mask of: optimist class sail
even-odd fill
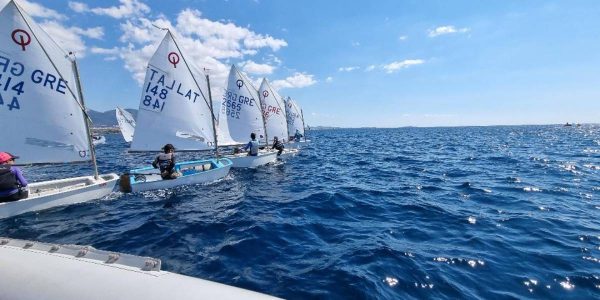
[[[288,99],[286,102],[286,108],[288,128],[288,135],[291,137],[295,135],[296,129],[304,136],[305,132],[304,131],[304,123],[302,118],[302,114],[301,110],[295,101],[288,97]]]
[[[166,143],[174,144],[178,150],[208,150],[214,147],[214,139],[211,110],[203,92],[199,87],[192,74],[170,31],[168,31],[150,61],[148,65],[136,122],[137,124],[131,145],[131,151],[157,151]]]
[[[266,128],[269,135],[269,144],[273,144],[274,137],[276,136],[283,142],[287,142],[288,138],[288,131],[286,117],[286,107],[284,101],[281,97],[271,86],[267,79],[264,78],[259,89],[259,94],[261,101],[261,105],[266,124]]]
[[[257,99],[258,93],[248,78],[237,69],[233,64],[229,74],[227,87],[224,93],[222,102],[221,113],[226,115],[228,131],[232,139],[238,144],[242,144],[248,141],[251,133],[255,133],[258,141],[262,143],[266,143],[266,137],[265,126],[259,99]],[[222,124],[220,119],[220,121],[220,127]]]
[[[135,120],[131,114],[123,108],[117,107],[115,113],[116,111],[116,118],[122,135],[125,141],[129,143],[133,140],[133,137],[136,125]]]
[[[0,122],[3,132],[0,142],[0,149],[20,155],[19,163],[25,164],[36,163],[58,163],[87,161],[91,160],[90,142],[83,108],[73,62],[70,56],[61,49],[29,16],[18,9],[15,3],[11,1],[0,11],[0,86]]]

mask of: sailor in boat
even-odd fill
[[[250,138],[251,136],[251,139],[248,144],[244,147],[244,151],[248,151],[248,155],[251,156],[258,156],[259,146],[258,140],[257,142],[256,139],[256,135],[255,133],[251,133]]]
[[[157,156],[152,164],[153,168],[159,168],[161,175],[162,179],[176,179],[180,175],[175,169],[175,147],[171,144],[167,144],[161,149],[164,151]]]
[[[297,128],[294,136],[294,140],[297,142],[301,142],[300,141],[303,135],[300,133],[298,129]]]
[[[284,146],[282,142],[280,141],[279,140],[277,136],[275,136],[274,139],[273,145],[271,149],[275,149],[278,150],[278,156],[281,155],[284,149]]]
[[[24,177],[20,168],[13,166],[14,162],[18,157],[6,152],[0,152],[0,202],[11,202],[27,198],[29,193],[27,188],[28,182]]]

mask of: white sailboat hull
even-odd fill
[[[299,149],[303,146],[309,143],[310,143],[311,140],[302,140],[298,142],[292,141],[291,141],[285,144],[285,147],[289,149]]]
[[[88,246],[66,245],[56,245],[27,241],[0,238],[0,291],[2,291],[1,299],[16,299],[23,300],[52,299],[73,300],[86,299],[91,300],[112,299],[143,300],[166,299],[278,299],[271,296],[218,283],[160,270],[161,260],[99,250]]]
[[[118,174],[109,174],[101,175],[97,181],[93,176],[87,176],[55,180],[42,182],[32,183],[28,185],[29,191],[29,197],[18,201],[0,203],[0,219],[17,215],[28,212],[43,210],[57,206],[61,206],[85,202],[95,199],[101,198],[111,193],[118,179]]]
[[[299,153],[299,150],[297,149],[284,149],[284,150],[281,155],[278,156],[277,159],[282,160],[284,161],[294,157],[295,156]]]
[[[225,155],[226,158],[230,159],[233,163],[233,168],[254,168],[273,162],[277,159],[277,152],[268,151],[270,152],[261,152],[256,156],[250,156],[246,153],[235,154],[231,155]]]
[[[215,159],[195,161],[177,163],[175,169],[183,175],[175,179],[165,180],[161,177],[158,170],[149,167],[130,171],[131,175],[126,175],[120,180],[129,180],[129,187],[125,187],[121,182],[121,191],[126,192],[140,192],[152,190],[165,189],[173,188],[178,186],[187,185],[199,184],[211,182],[218,180],[226,176],[233,164],[230,160],[225,158],[217,160]],[[210,169],[205,170],[201,168],[205,165],[211,165]],[[143,174],[137,176],[134,174]]]

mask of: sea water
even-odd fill
[[[344,129],[307,132],[311,140],[294,159],[252,170],[233,170],[225,179],[211,184],[133,194],[114,193],[106,199],[22,215],[0,221],[0,236],[56,243],[91,245],[100,249],[161,258],[163,269],[290,299],[324,298],[329,299],[484,298],[555,298],[588,299],[600,297],[600,126],[565,127],[557,126],[367,129]],[[125,143],[119,134],[109,134],[105,145],[97,146],[100,172],[121,172],[148,164],[153,158],[152,154],[127,153]],[[91,167],[83,165],[24,167],[26,176],[31,180],[67,177],[91,173]],[[179,160],[190,159],[199,154],[181,153]]]

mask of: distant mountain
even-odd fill
[[[88,110],[88,113],[93,123],[93,127],[114,127],[118,126],[115,109],[103,112],[100,112],[92,110]],[[129,112],[135,117],[137,116],[137,109],[125,109]]]

